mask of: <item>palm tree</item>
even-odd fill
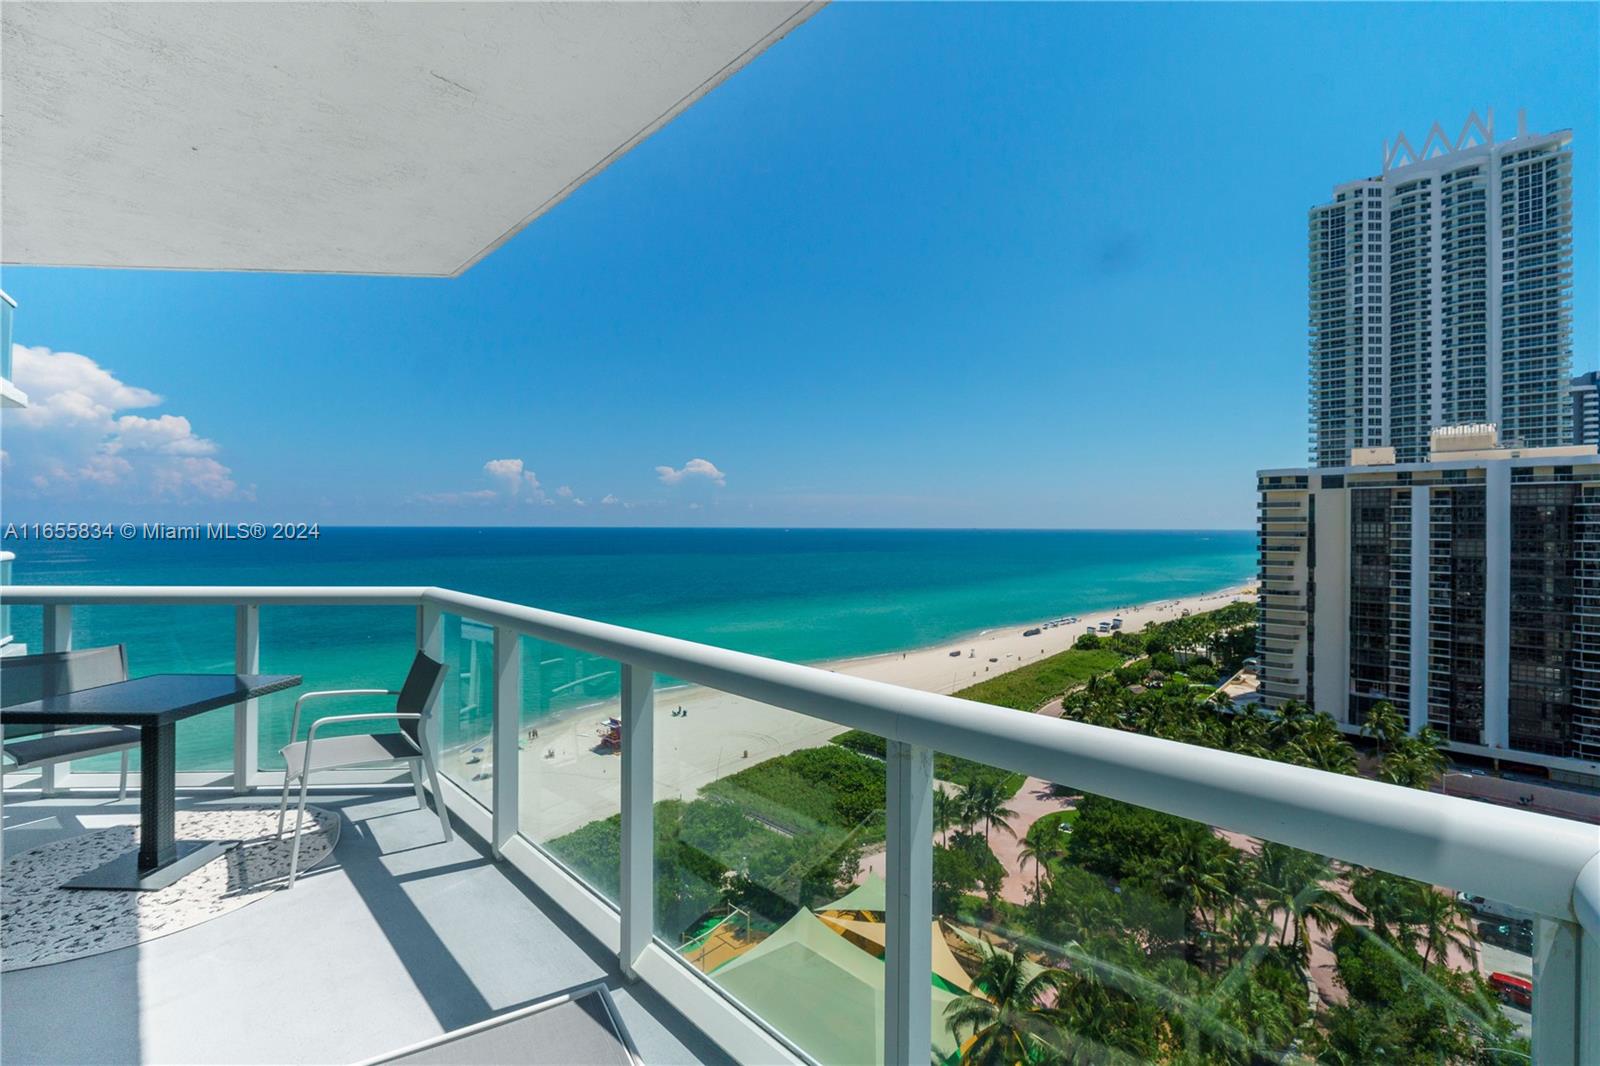
[[[1387,749],[1397,743],[1407,732],[1407,724],[1388,700],[1380,700],[1369,709],[1361,726],[1361,733],[1374,739],[1380,759]]]
[[[1251,870],[1250,891],[1260,900],[1278,935],[1278,946],[1290,948],[1297,957],[1304,958],[1310,948],[1310,924],[1330,929],[1343,922],[1342,901],[1324,885],[1332,876],[1331,864],[1317,855],[1272,842],[1264,842]]]
[[[1181,898],[1187,914],[1188,925],[1216,932],[1221,928],[1221,916],[1226,904],[1234,899],[1234,888],[1238,873],[1238,852],[1225,841],[1207,831],[1185,833],[1172,851],[1161,857],[1159,887],[1170,898]]]
[[[1343,775],[1354,775],[1357,771],[1357,757],[1353,748],[1342,738],[1326,738],[1314,735],[1300,737],[1289,749],[1291,760],[1299,765]]]
[[[963,814],[968,824],[975,825],[981,822],[985,830],[985,843],[989,841],[992,829],[997,826],[1015,838],[1015,833],[1008,821],[1017,813],[1006,805],[1008,798],[992,780],[982,780],[969,785],[963,797]]]
[[[961,1062],[984,1066],[1016,1066],[1059,1051],[1064,1034],[1058,1024],[1059,1012],[1054,1004],[1070,976],[1063,970],[1031,964],[1020,952],[1009,952],[986,943],[981,945],[982,963],[972,985],[975,994],[964,995],[946,1006],[945,1022],[960,1044],[965,1030],[971,1034],[971,1043],[961,1051]]]
[[[1042,818],[1032,823],[1024,834],[1019,857],[1024,867],[1030,861],[1035,865],[1034,899],[1038,899],[1040,895],[1042,869],[1060,853],[1057,841],[1057,829]]]
[[[1379,774],[1383,780],[1403,786],[1427,790],[1433,786],[1448,765],[1442,749],[1447,741],[1430,727],[1425,727],[1416,737],[1404,737],[1392,752],[1383,760]]]
[[[1454,894],[1441,892],[1426,884],[1416,883],[1407,911],[1407,920],[1416,930],[1418,944],[1421,948],[1422,969],[1425,973],[1431,959],[1446,965],[1450,947],[1458,947],[1469,960],[1476,960],[1476,944],[1472,937],[1469,913]]]
[[[1310,717],[1300,721],[1297,734],[1286,746],[1292,762],[1326,771],[1343,774],[1354,774],[1357,768],[1355,751],[1339,731],[1331,716],[1314,712]]]
[[[934,792],[934,817],[941,844],[948,844],[948,831],[960,816],[961,802],[942,787],[935,787]]]
[[[1348,872],[1350,894],[1358,906],[1354,913],[1369,924],[1374,934],[1381,940],[1392,943],[1409,943],[1406,893],[1407,883],[1405,879],[1379,871],[1356,867]]]

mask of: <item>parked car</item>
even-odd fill
[[[1494,971],[1488,978],[1488,982],[1502,1002],[1527,1010],[1531,1010],[1533,993],[1533,983],[1527,979]]]
[[[1478,939],[1483,942],[1493,944],[1521,954],[1532,955],[1533,933],[1531,922],[1511,920],[1512,921],[1484,921],[1477,924]]]

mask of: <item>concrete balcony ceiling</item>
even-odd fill
[[[816,3],[516,3],[68,4],[11,0],[0,18],[5,119],[0,145],[5,163],[0,254],[6,264],[442,276],[463,272],[736,71],[822,6]]]

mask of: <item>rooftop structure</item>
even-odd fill
[[[1490,421],[1525,447],[1546,447],[1568,443],[1571,422],[1566,387],[1570,364],[1571,204],[1571,132],[1532,133],[1520,114],[1514,136],[1497,140],[1493,112],[1472,114],[1452,139],[1437,122],[1416,149],[1403,133],[1385,145],[1381,173],[1335,186],[1333,200],[1308,212],[1310,464],[1321,468],[1348,465],[1359,448],[1393,448],[1401,464],[1425,460],[1431,432],[1441,426]]]

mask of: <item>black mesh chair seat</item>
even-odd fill
[[[122,644],[80,650],[0,657],[0,704],[7,707],[128,680],[126,650]],[[122,753],[119,795],[126,797],[129,765],[128,751],[139,744],[139,731],[131,727],[103,727],[66,731],[35,725],[5,726],[3,748],[10,769],[23,769],[116,752]]]
[[[138,728],[117,726],[70,732],[47,733],[5,742],[3,751],[15,768],[19,769],[137,747],[141,741]]]
[[[424,771],[430,780],[445,842],[453,839],[435,762],[438,753],[430,751],[422,724],[444,683],[445,665],[418,651],[402,686],[399,690],[361,689],[327,690],[304,693],[296,702],[290,725],[289,743],[280,750],[285,760],[285,780],[279,810],[278,837],[284,833],[291,786],[299,781],[299,800],[295,818],[288,883],[292,887],[298,874],[299,850],[310,778],[319,771],[397,761],[408,765],[419,809],[427,809],[422,782]],[[393,710],[326,716],[313,721],[305,740],[298,739],[301,709],[309,701],[325,699],[351,699],[356,697],[394,699]],[[398,731],[317,735],[323,725],[353,725],[372,726],[391,723]]]

